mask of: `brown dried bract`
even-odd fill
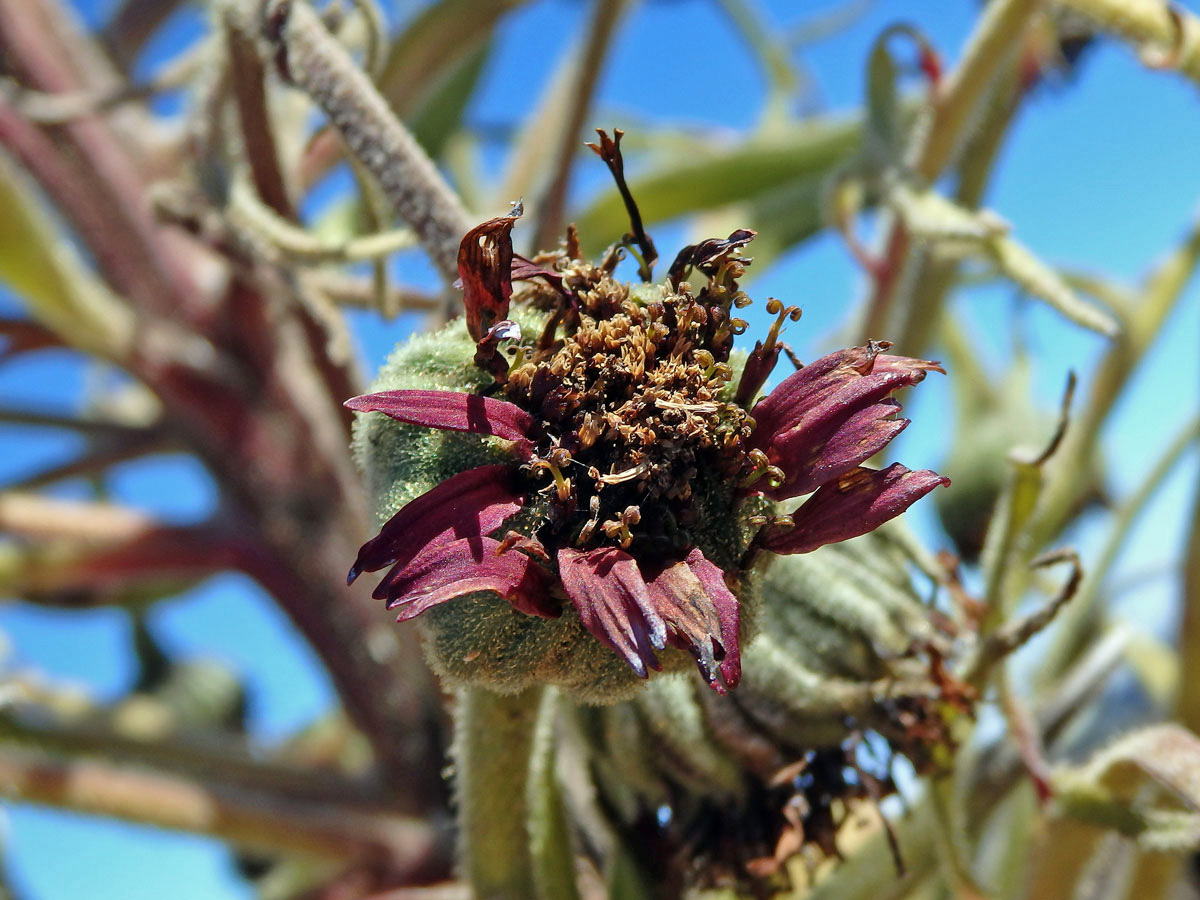
[[[522,206],[518,203],[508,215],[488,220],[467,233],[459,244],[458,269],[464,294],[464,303],[468,332],[475,341],[483,340],[492,326],[507,316],[512,289],[513,249],[510,234],[516,220],[522,213]]]

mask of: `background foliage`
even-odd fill
[[[985,603],[984,634],[1057,592],[1028,566],[1045,549],[1077,548],[1085,576],[1056,624],[992,680],[951,772],[905,788],[911,811],[888,808],[910,874],[899,879],[876,822],[841,838],[844,865],[823,864],[813,896],[1175,896],[1194,882],[1186,859],[1200,847],[1200,751],[1186,729],[1200,729],[1196,466],[1200,305],[1190,279],[1200,248],[1195,215],[1200,22],[1184,5],[1108,0],[824,4],[819,10],[736,2],[443,2],[431,5],[329,4],[323,18],[453,187],[398,174],[397,155],[348,154],[305,80],[305,47],[289,44],[293,87],[276,74],[282,38],[264,34],[256,3],[71,5],[53,0],[0,0],[0,283],[0,478],[0,592],[6,595],[0,778],[10,799],[6,890],[21,896],[363,896],[451,878],[443,705],[412,636],[342,578],[369,526],[339,401],[359,391],[394,342],[453,311],[446,239],[526,198],[517,247],[551,246],[570,220],[594,253],[627,228],[618,197],[582,145],[594,125],[623,127],[634,191],[661,249],[746,226],[758,230],[749,293],[805,306],[787,338],[805,360],[868,335],[946,362],[951,377],[918,393],[904,456],[954,479],[939,508],[912,516],[928,556],[945,549],[961,556],[961,585],[940,568],[942,609],[970,597]],[[211,836],[211,844],[46,812],[48,806]],[[1080,379],[1062,442],[1043,464],[1068,372]],[[415,195],[442,203],[426,222],[396,216]],[[637,887],[638,879],[599,865],[591,883]],[[1054,800],[1035,803],[1029,770],[1054,788]],[[792,865],[797,895],[809,879],[801,858]]]

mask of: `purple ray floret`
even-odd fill
[[[559,549],[557,557],[562,584],[579,613],[582,623],[594,636],[624,658],[639,677],[646,678],[650,669],[661,669],[654,651],[666,647],[666,625],[653,606],[646,584],[633,557],[614,547],[602,547],[591,551],[580,551],[569,548]]]
[[[405,505],[382,527],[378,535],[363,545],[346,581],[351,584],[363,571],[374,571],[392,565],[405,565],[428,545],[444,542],[453,538],[476,537],[488,534],[521,509],[525,499],[513,487],[513,469],[510,465],[499,464],[479,467],[458,473]]]
[[[529,458],[533,445],[531,439],[535,421],[529,413],[513,404],[499,399],[449,391],[419,390],[392,390],[359,396],[345,401],[344,406],[359,412],[379,412],[399,421],[410,424],[497,437],[514,442],[516,452],[523,458]]]
[[[737,600],[725,584],[722,571],[705,558],[699,548],[693,548],[686,559],[664,567],[647,584],[652,601],[667,625],[670,644],[693,653],[702,675],[719,694],[736,685],[740,677],[740,655],[738,647],[739,610]]]
[[[387,600],[389,609],[400,608],[397,621],[408,621],[433,606],[457,597],[480,591],[494,592],[509,602],[518,611],[550,619],[562,613],[560,607],[551,601],[546,593],[547,573],[528,556],[517,551],[499,553],[501,542],[487,537],[473,537],[453,540],[427,548],[405,566],[393,568],[374,591],[374,598]]]
[[[865,534],[902,513],[916,501],[939,485],[949,485],[949,479],[927,470],[912,471],[897,463],[879,471],[859,467],[820,488],[793,514],[794,528],[777,527],[768,530],[762,542],[764,549],[780,554],[806,553],[826,544],[845,540]]]

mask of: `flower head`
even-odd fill
[[[348,407],[420,427],[485,436],[494,455],[488,463],[459,471],[401,507],[362,549],[349,575],[389,568],[375,593],[407,619],[460,597],[498,596],[529,620],[559,618],[565,611],[641,678],[661,668],[673,648],[687,650],[712,688],[722,693],[738,684],[745,601],[754,563],[765,554],[802,553],[873,530],[947,479],[896,464],[879,472],[862,466],[908,424],[890,394],[922,380],[935,363],[886,355],[883,342],[840,351],[801,368],[760,401],[753,402],[780,355],[779,330],[799,312],[772,300],[768,307],[779,319],[735,375],[734,339],[747,325],[733,314],[750,301],[736,286],[750,260],[740,254],[755,233],[743,230],[681,250],[664,284],[631,286],[613,278],[620,245],[596,265],[578,258],[573,233],[565,250],[530,260],[512,254],[512,215],[486,222],[463,238],[460,267],[475,364],[493,380],[474,392],[418,389],[387,390],[348,400]],[[529,280],[529,287],[512,297],[517,324],[508,317],[511,280]],[[812,494],[794,512],[779,515],[774,503]],[[706,281],[698,290],[686,279],[697,275]]]

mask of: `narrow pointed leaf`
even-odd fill
[[[125,350],[132,336],[133,322],[131,313],[108,293],[100,281],[87,270],[69,243],[62,240],[23,176],[5,158],[0,157],[0,231],[0,280],[25,299],[30,313],[40,322],[81,350],[112,358]]]
[[[990,248],[995,262],[1002,272],[1031,294],[1046,303],[1074,323],[1108,337],[1115,337],[1120,331],[1120,324],[1108,313],[1082,300],[1056,270],[1044,263],[1025,247],[1010,237],[1004,236],[991,241]]]

